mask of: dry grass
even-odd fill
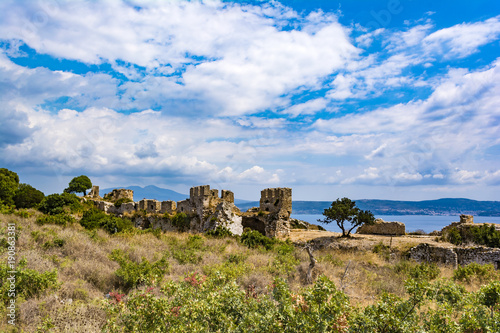
[[[151,233],[109,235],[105,231],[88,232],[78,224],[65,227],[50,225],[39,226],[35,223],[36,215],[29,218],[22,218],[12,215],[0,215],[0,221],[2,228],[9,222],[15,222],[20,232],[17,246],[19,251],[18,258],[26,257],[28,268],[41,272],[57,269],[60,288],[20,303],[20,308],[22,328],[27,332],[35,332],[38,326],[49,323],[55,325],[54,332],[99,332],[106,320],[102,305],[106,293],[120,289],[120,281],[115,273],[119,265],[108,257],[114,249],[120,249],[129,254],[131,260],[139,262],[144,258],[151,262],[167,255],[169,268],[163,280],[179,281],[192,272],[210,272],[216,269],[226,269],[228,274],[234,273],[239,284],[245,289],[251,286],[258,293],[266,293],[275,276],[279,275],[287,279],[293,291],[305,287],[305,277],[309,264],[309,255],[300,245],[291,255],[299,262],[290,272],[284,272],[276,267],[277,252],[260,249],[248,249],[233,238],[220,239],[202,236],[201,246],[189,247],[189,233],[166,232],[157,237]],[[349,296],[353,305],[373,304],[379,295],[387,291],[404,297],[404,274],[395,272],[395,265],[403,259],[400,254],[421,242],[435,243],[434,237],[390,237],[366,235],[356,235],[351,239],[338,239],[339,234],[321,231],[292,232],[291,241],[302,242],[317,238],[317,244],[328,245],[314,252],[317,263],[313,273],[313,279],[324,274]],[[182,262],[171,255],[176,251],[181,254],[191,250],[196,262]],[[374,246],[381,244],[391,248],[388,252],[373,253]],[[454,269],[442,267],[440,277],[451,278]],[[64,240],[62,246],[49,245],[56,239]],[[466,287],[470,290],[478,290],[478,284],[474,283]],[[0,255],[0,260],[5,261],[5,250]],[[7,327],[1,324],[0,331],[7,331]]]

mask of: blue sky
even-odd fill
[[[105,1],[0,1],[0,165],[18,172],[22,180],[48,193],[61,192],[72,177],[85,174],[102,187],[152,184],[187,193],[190,186],[205,184],[234,191],[240,199],[258,199],[261,188],[291,186],[295,200],[333,200],[339,197],[420,200],[447,197],[464,197],[481,200],[499,200],[500,186],[500,7],[499,1],[419,1],[415,0],[355,1]]]

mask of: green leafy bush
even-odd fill
[[[256,248],[260,246],[262,246],[267,250],[271,250],[275,243],[275,240],[270,238],[263,235],[259,232],[255,230],[248,230],[250,231],[246,231],[242,234],[240,239],[241,243],[250,248]]]
[[[40,204],[39,209],[42,213],[53,215],[60,214],[64,212],[64,207],[68,206],[70,210],[74,211],[80,209],[81,209],[81,205],[80,200],[75,194],[64,193],[60,194],[52,194],[45,197]]]
[[[485,245],[489,247],[500,248],[500,231],[497,231],[493,224],[490,225],[484,224],[480,226],[475,226],[471,228],[471,232],[473,237],[473,242],[480,245]]]
[[[35,270],[26,268],[27,262],[25,259],[21,259],[16,270],[15,279],[16,296],[21,296],[26,299],[41,295],[46,290],[59,288],[59,284],[57,281],[57,270],[48,271],[41,273]],[[10,273],[11,269],[6,264],[0,263],[0,280],[2,283],[0,286],[0,296],[3,302],[7,303],[11,297],[11,290],[10,292],[12,274]]]
[[[28,208],[32,208],[38,206],[43,200],[45,196],[44,193],[27,184],[20,184],[13,198],[15,205],[17,209]]]
[[[434,279],[439,276],[440,270],[436,263],[425,263],[415,264],[411,262],[407,261],[401,261],[394,266],[395,273],[401,273],[405,274],[409,278],[420,280],[429,281]]]
[[[216,238],[220,238],[231,237],[234,235],[233,234],[228,228],[218,225],[215,229],[209,230],[206,233],[207,236],[215,237]]]
[[[165,273],[168,271],[168,264],[167,259],[164,255],[161,259],[151,263],[143,257],[140,263],[137,263],[131,260],[129,256],[121,250],[116,249],[111,252],[110,259],[117,262],[120,266],[120,267],[115,273],[122,281],[124,288],[129,289],[142,285],[155,285],[161,282]]]
[[[126,230],[132,228],[133,226],[132,222],[129,219],[121,218],[109,215],[95,208],[92,208],[86,211],[85,211],[79,223],[85,228],[89,230],[92,230],[97,228],[101,228],[112,234]]]
[[[276,279],[267,293],[258,295],[241,289],[233,280],[222,280],[217,272],[207,277],[196,272],[187,275],[183,282],[170,281],[161,289],[162,295],[156,296],[149,290],[132,293],[120,307],[110,300],[107,308],[110,319],[104,329],[110,332],[201,332],[339,332],[346,332],[348,327],[348,318],[351,310],[347,296],[337,289],[333,282],[322,276],[314,285],[300,293],[293,293],[283,279]]]
[[[197,264],[201,262],[202,258],[200,252],[204,247],[204,243],[205,239],[199,235],[190,235],[184,244],[175,246],[171,250],[172,257],[178,261],[182,265],[190,263],[193,264]]]
[[[62,226],[66,226],[75,222],[76,222],[75,218],[65,213],[59,213],[61,214],[53,215],[44,215],[37,217],[36,222],[37,224],[41,225],[50,224],[54,224]]]
[[[121,198],[117,200],[114,204],[115,207],[119,207],[124,203],[132,202],[134,201],[129,198]]]
[[[465,266],[460,266],[454,271],[453,276],[454,281],[460,281],[470,283],[473,278],[477,278],[481,282],[493,279],[498,276],[495,270],[493,265],[489,264],[483,265],[473,262]]]
[[[190,220],[188,216],[184,213],[176,213],[171,219],[171,221],[172,225],[180,231],[187,231],[190,227]]]

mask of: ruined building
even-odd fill
[[[189,230],[203,232],[222,226],[227,228],[234,234],[241,235],[244,228],[254,229],[269,237],[286,238],[290,233],[290,216],[292,209],[292,194],[290,188],[271,188],[261,191],[260,207],[242,213],[235,205],[233,192],[222,189],[220,197],[218,189],[211,189],[209,185],[191,187],[189,199],[179,201],[160,201],[149,199],[144,199],[137,202],[126,202],[116,207],[113,203],[122,198],[127,198],[133,200],[133,191],[124,189],[116,189],[104,197],[110,201],[99,200],[98,187],[89,200],[93,200],[97,208],[110,214],[130,216],[137,227],[146,228],[160,228],[165,231],[170,230]],[[184,222],[179,225],[179,213],[185,214]]]

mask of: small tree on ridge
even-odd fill
[[[80,175],[82,176],[75,177],[70,181],[69,186],[69,187],[64,190],[64,192],[69,193],[84,193],[84,197],[86,194],[86,190],[92,188],[92,184],[90,178],[84,175]]]
[[[342,198],[332,202],[331,207],[325,209],[323,215],[326,217],[322,220],[317,221],[327,224],[335,222],[342,231],[342,237],[349,237],[352,230],[357,227],[363,224],[373,224],[375,220],[374,216],[369,210],[362,210],[355,206],[355,202],[347,198]],[[350,228],[346,227],[346,222],[351,224]]]

